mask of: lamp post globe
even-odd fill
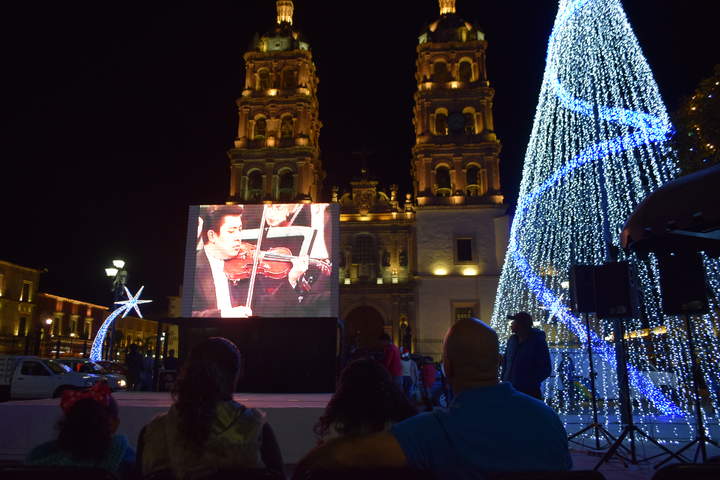
[[[121,300],[126,285],[128,272],[125,268],[126,262],[121,259],[113,259],[111,267],[104,268],[106,277],[113,279],[112,287],[113,297],[111,307],[111,312],[115,307],[115,302]],[[108,348],[105,350],[107,359],[114,360],[113,351],[115,336],[115,324],[113,321],[110,331],[108,342]]]

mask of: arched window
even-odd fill
[[[258,72],[258,90],[268,90],[270,87],[270,74],[267,69],[263,69]]]
[[[436,61],[433,65],[433,82],[446,83],[452,80],[452,78],[447,65],[446,61]]]
[[[278,184],[278,188],[279,196],[278,200],[284,202],[290,202],[294,200],[294,176],[292,172],[288,170],[286,170],[279,175]]]
[[[436,135],[448,135],[448,125],[447,120],[448,118],[446,113],[442,111],[438,111],[435,115],[435,131]]]
[[[444,166],[441,166],[436,169],[436,173],[437,195],[444,196],[449,196],[451,193],[451,186],[450,173],[448,167]]]
[[[262,196],[263,180],[263,176],[261,170],[253,170],[248,176],[248,200],[260,200]]]
[[[465,134],[472,135],[476,134],[475,121],[475,114],[471,112],[467,112],[463,114],[465,122],[464,127]]]
[[[472,64],[468,61],[462,61],[459,66],[459,80],[462,82],[466,82],[468,83],[472,81],[473,74],[472,73]]]
[[[267,133],[267,121],[264,117],[260,117],[255,120],[254,137],[257,138],[264,138]]]
[[[352,263],[358,265],[358,278],[373,281],[377,274],[378,259],[375,238],[369,234],[359,234],[354,239],[352,251]]]
[[[282,87],[280,88],[287,89],[293,89],[297,87],[297,78],[298,74],[296,69],[285,69],[282,74]]]
[[[466,173],[466,180],[468,192],[471,196],[478,195],[479,187],[479,176],[480,170],[477,165],[472,165],[467,168]]]
[[[291,116],[287,115],[282,117],[281,124],[281,138],[293,138],[293,120]]]

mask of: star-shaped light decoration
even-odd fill
[[[103,357],[102,352],[103,345],[108,329],[114,320],[121,315],[123,319],[127,316],[131,309],[134,309],[139,318],[143,318],[139,308],[140,304],[153,302],[150,300],[140,300],[139,298],[145,286],[142,286],[133,297],[127,287],[123,287],[129,300],[115,301],[118,306],[104,321],[98,331],[91,347],[90,360],[94,362],[100,361]]]
[[[131,308],[135,310],[139,318],[143,318],[139,308],[139,304],[148,303],[152,302],[152,300],[138,300],[145,286],[141,286],[140,288],[134,296],[132,295],[127,287],[123,287],[129,300],[119,301],[115,301],[114,303],[122,306],[123,311],[122,318],[125,318],[129,312]]]

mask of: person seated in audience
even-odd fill
[[[241,363],[240,352],[232,342],[224,338],[214,337],[202,341],[192,349],[188,360],[183,366],[173,393],[174,403],[168,412],[153,419],[141,432],[138,444],[139,463],[143,475],[161,472],[169,473],[180,479],[201,478],[218,472],[249,469],[267,469],[282,475],[283,463],[280,451],[272,429],[266,421],[264,413],[233,401],[232,396],[239,378]]]
[[[26,464],[42,466],[67,466],[100,468],[113,473],[122,478],[134,478],[136,459],[135,452],[130,446],[125,436],[115,434],[119,425],[118,406],[111,394],[111,390],[106,382],[99,382],[89,389],[83,390],[66,390],[62,396],[60,406],[65,415],[58,423],[59,434],[56,440],[39,445],[31,451],[26,459]]]
[[[384,431],[394,424],[416,414],[416,410],[395,384],[384,366],[371,359],[360,359],[352,362],[342,371],[336,391],[314,428],[315,433],[320,437],[321,442],[337,436],[364,434]]]
[[[451,387],[455,395],[450,407],[419,414],[395,425],[387,432],[337,438],[314,450],[299,463],[302,470],[355,468],[408,467],[430,471],[440,478],[475,478],[486,472],[531,471],[560,471],[570,469],[572,465],[565,429],[557,414],[543,402],[515,390],[511,384],[498,382],[500,361],[498,337],[493,329],[478,319],[465,319],[453,324],[444,340],[443,353],[444,367]]]

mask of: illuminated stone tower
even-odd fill
[[[293,2],[289,0],[277,0],[277,23],[270,31],[254,39],[251,49],[244,56],[246,68],[245,87],[237,102],[239,113],[239,125],[234,147],[229,152],[231,173],[229,202],[254,203],[265,201],[288,202],[305,199],[318,199],[324,174],[321,164],[318,139],[321,126],[317,93],[318,79],[309,46],[293,26]]]
[[[489,85],[485,63],[487,43],[483,32],[457,15],[454,0],[439,0],[440,18],[430,24],[418,39],[416,80],[418,87],[415,94],[414,121],[416,140],[413,150],[411,170],[416,198],[415,226],[417,259],[415,277],[417,284],[417,320],[415,330],[415,345],[418,353],[440,358],[443,335],[452,324],[460,319],[473,316],[489,321],[491,315],[508,237],[508,219],[500,190],[499,165],[500,144],[493,130],[492,102],[494,91]]]
[[[483,31],[456,15],[455,0],[439,0],[441,18],[432,23],[420,37],[417,49],[416,78],[418,88],[415,94],[414,123],[417,141],[413,149],[412,171],[415,193],[419,204],[502,203],[503,198],[500,192],[499,157],[501,146],[494,132],[492,105],[494,91],[489,85],[485,60],[487,44]]]

